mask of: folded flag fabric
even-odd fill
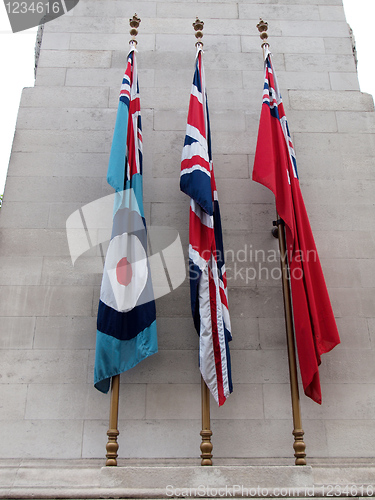
[[[194,324],[199,336],[199,365],[202,376],[217,403],[221,406],[233,389],[232,385],[230,355],[228,342],[232,339],[228,305],[227,288],[220,214],[211,153],[211,141],[204,71],[202,57],[203,50],[198,46],[196,58],[195,71],[190,99],[185,140],[182,156],[180,184],[180,189],[191,198],[189,220],[189,264],[191,303]]]
[[[105,393],[109,390],[110,378],[131,368],[147,357],[157,352],[156,312],[149,264],[147,257],[147,233],[143,207],[142,168],[142,135],[139,92],[135,48],[131,47],[128,55],[126,68],[121,88],[107,175],[107,181],[116,190],[112,233],[105,260],[98,310],[94,384],[97,389]]]
[[[293,314],[295,333],[301,376],[305,394],[321,405],[321,392],[318,366],[321,362],[321,355],[333,349],[340,341],[336,324],[316,247],[300,188],[295,154],[275,73],[273,68],[270,51],[266,45],[265,52],[265,78],[263,99],[253,173],[253,179],[267,187],[274,193],[277,212],[285,224],[286,239],[293,307]]]

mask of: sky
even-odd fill
[[[37,29],[35,28],[13,34],[8,20],[4,3],[0,3],[0,65],[2,76],[0,83],[0,135],[1,139],[0,156],[0,194],[3,192],[11,149],[19,104],[23,87],[29,87],[34,85],[34,52],[36,33]],[[354,32],[358,56],[358,72],[361,91],[369,93],[375,96],[375,38],[372,33],[375,16],[375,0],[343,0],[347,20]]]

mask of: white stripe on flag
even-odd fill
[[[181,161],[188,159],[190,159],[194,156],[200,156],[205,162],[209,163],[208,151],[207,150],[201,143],[197,142],[193,142],[192,144],[185,145],[183,149],[182,154]]]
[[[197,265],[202,272],[207,265],[207,262],[200,256],[198,251],[193,248],[191,244],[189,244],[189,257],[195,265]]]
[[[181,171],[180,176],[181,177],[186,174],[188,174],[198,170],[208,175],[208,176],[210,175],[208,171],[203,167],[200,165],[195,165],[189,168],[185,168],[185,169]]]
[[[192,86],[191,95],[197,98],[197,100],[201,103],[199,104],[203,104],[202,94],[194,84]]]
[[[192,125],[188,124],[187,123],[186,132],[186,136],[188,136],[194,139],[199,142],[202,146],[208,149],[207,145],[207,141],[205,137],[203,136],[199,130],[199,129]]]
[[[214,225],[213,216],[208,215],[193,198],[191,201],[190,205],[191,209],[197,216],[202,224],[207,227],[213,229]]]
[[[215,359],[213,347],[211,320],[210,296],[209,289],[208,266],[202,272],[199,284],[199,300],[200,322],[199,356],[199,362],[201,374],[217,403],[219,403]]]

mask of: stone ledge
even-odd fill
[[[155,488],[165,490],[167,485],[182,489],[190,488],[196,489],[203,485],[210,489],[223,488],[233,489],[233,485],[242,485],[248,488],[254,485],[264,488],[289,487],[293,488],[308,487],[313,485],[312,467],[308,466],[304,467],[288,466],[216,466],[210,467],[192,466],[170,467],[120,467],[114,468],[102,467],[100,476],[101,486],[115,488],[136,488],[140,484],[147,489]]]
[[[230,460],[237,465],[218,465],[211,467],[192,466],[190,460],[169,461],[132,459],[128,461],[120,460],[122,466],[114,467],[101,467],[104,460],[0,460],[0,499],[58,499],[141,498],[154,499],[187,497],[232,498],[327,498],[329,491],[335,496],[358,498],[365,496],[374,496],[375,482],[375,465],[360,460],[356,463],[350,460],[341,463],[337,460],[325,461],[302,467],[283,465],[261,465],[247,464],[245,460]]]

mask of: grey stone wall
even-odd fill
[[[229,298],[234,340],[231,345],[234,393],[220,410],[211,402],[214,457],[261,458],[292,457],[292,427],[281,284],[270,273],[279,264],[263,260],[261,250],[267,257],[278,247],[270,233],[275,208],[272,193],[250,180],[262,98],[263,62],[256,25],[260,16],[269,22],[270,42],[297,155],[301,185],[343,343],[324,357],[320,371],[324,404],[320,407],[301,395],[303,421],[308,457],[374,457],[375,420],[375,242],[374,235],[375,123],[372,96],[360,93],[349,31],[340,0],[146,1],[82,0],[71,12],[45,25],[35,85],[23,91],[0,220],[0,375],[0,452],[2,458],[88,458],[104,456],[110,399],[92,388],[97,306],[102,273],[90,265],[99,251],[94,248],[72,267],[65,230],[66,219],[74,210],[111,192],[105,178],[121,80],[128,50],[128,19],[136,12],[141,18],[138,60],[144,134],[144,198],[148,225],[174,226],[187,248],[188,198],[179,191],[179,172],[195,53],[192,23],[197,15],[205,21],[204,58],[211,119],[213,153],[223,224],[229,282]],[[160,352],[121,376],[120,457],[198,457],[200,440],[200,378],[197,354],[198,341],[190,315],[188,280],[178,290],[156,301]]]

